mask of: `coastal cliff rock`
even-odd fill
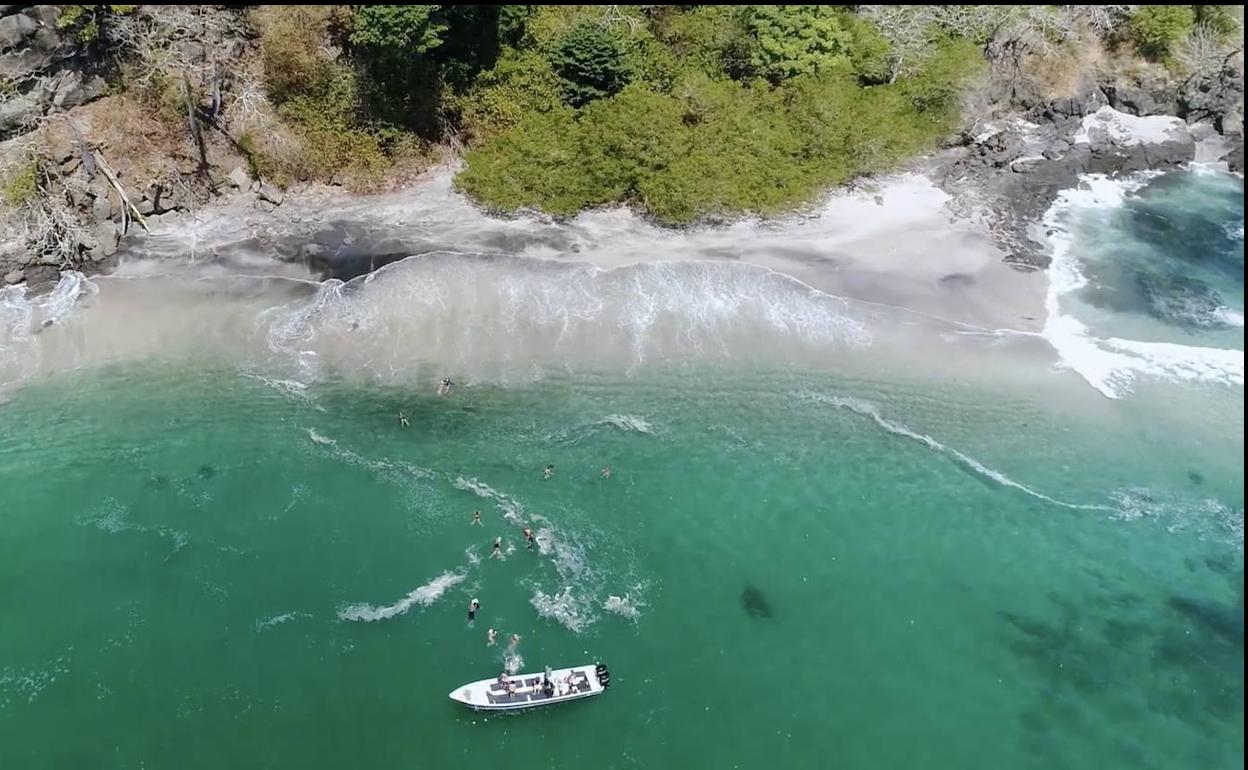
[[[65,34],[56,26],[61,7],[50,5],[0,5],[0,84],[4,84],[8,94],[0,92],[0,139],[20,131],[49,111],[69,109],[103,95],[105,84],[81,45],[72,35]]]

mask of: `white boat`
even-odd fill
[[[452,700],[477,710],[515,710],[548,705],[600,695],[610,684],[610,674],[604,664],[591,664],[542,673],[515,675],[501,675],[496,678],[477,681],[458,687],[448,695]]]

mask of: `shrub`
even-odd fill
[[[457,101],[461,123],[470,144],[477,144],[520,123],[526,115],[546,113],[559,108],[561,98],[560,81],[544,58],[533,52],[520,54],[513,52],[502,57],[493,68],[482,73],[468,93]]]
[[[564,101],[573,106],[581,106],[591,101],[618,93],[630,79],[630,73],[625,64],[622,52],[615,38],[597,25],[583,23],[575,27],[564,36],[550,56],[551,65],[561,82]]]
[[[328,75],[328,60],[321,52],[331,20],[331,12],[324,6],[270,6],[252,16],[261,32],[261,49],[265,88],[271,100],[279,104],[300,94],[321,90]]]
[[[36,199],[39,191],[39,176],[41,169],[37,159],[32,159],[14,171],[3,183],[0,190],[6,203],[14,207],[20,207]]]
[[[1131,34],[1137,49],[1144,56],[1154,60],[1165,60],[1173,53],[1175,45],[1187,37],[1193,28],[1195,16],[1191,6],[1163,5],[1140,6],[1133,13],[1130,20]]]

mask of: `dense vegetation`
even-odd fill
[[[746,212],[775,212],[807,202],[828,186],[891,168],[949,136],[960,126],[965,98],[991,66],[993,81],[1020,77],[1037,58],[1058,64],[1029,70],[1058,72],[1089,45],[1136,63],[1146,59],[1182,78],[1201,68],[1221,68],[1228,42],[1242,46],[1241,17],[1226,6],[550,6],[544,5],[268,6],[236,10],[205,6],[63,6],[59,25],[90,47],[124,52],[119,90],[134,93],[172,125],[188,126],[204,158],[202,131],[217,128],[246,158],[253,175],[283,185],[300,180],[334,180],[367,191],[424,167],[438,147],[465,151],[457,186],[485,205],[504,212],[532,208],[563,216],[597,204],[626,203],[668,224]],[[28,175],[9,181],[5,198],[19,197],[30,186]],[[217,52],[249,39],[235,58]]]

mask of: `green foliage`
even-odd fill
[[[545,58],[534,52],[518,53],[513,51],[503,56],[492,69],[482,72],[471,90],[458,101],[461,125],[467,136],[470,144],[477,144],[519,124],[526,115],[546,113],[557,109],[561,102],[560,81]]]
[[[686,223],[708,216],[777,212],[810,200],[827,186],[891,167],[946,135],[957,122],[962,80],[982,59],[977,47],[961,39],[929,43],[935,54],[907,53],[907,76],[889,84],[893,52],[881,30],[846,6],[439,6],[351,6],[349,30],[334,37],[331,6],[262,6],[251,13],[269,19],[260,27],[266,87],[295,146],[260,134],[240,139],[256,175],[281,181],[347,175],[378,180],[401,153],[454,128],[472,149],[456,184],[480,201],[501,210],[534,208],[565,216],[591,206],[625,202],[665,223]],[[349,41],[346,54],[332,58],[325,43]]]
[[[848,19],[852,42],[849,52],[850,63],[861,82],[868,84],[882,84],[888,81],[891,74],[890,55],[891,51],[889,42],[871,22],[850,15]]]
[[[655,19],[655,34],[665,47],[689,66],[713,78],[723,75],[739,78],[745,77],[750,71],[750,50],[752,42],[745,25],[745,13],[749,7],[718,5],[693,6],[687,11],[670,10]]]
[[[748,36],[749,74],[760,76],[775,84],[796,76],[850,70],[856,73],[864,83],[883,83],[889,77],[889,43],[870,23],[837,6],[802,5],[798,6],[748,6],[741,17]]]
[[[1176,45],[1190,34],[1195,21],[1195,14],[1190,6],[1164,5],[1140,6],[1132,13],[1130,20],[1131,35],[1138,51],[1144,56],[1154,60],[1164,60],[1170,57]]]
[[[591,101],[617,93],[627,84],[631,76],[618,43],[614,37],[597,25],[583,23],[569,30],[551,54],[550,62],[561,83],[564,101],[573,106],[581,106]]]
[[[957,87],[979,59],[973,45],[947,42],[917,76],[891,85],[862,88],[847,69],[789,79],[776,89],[761,83],[746,86],[700,74],[688,76],[668,94],[652,93],[635,84],[613,97],[596,100],[579,111],[562,109],[531,117],[471,153],[457,181],[460,188],[490,206],[507,211],[533,207],[557,215],[569,215],[584,208],[616,202],[628,203],[666,224],[688,223],[709,215],[731,215],[746,212],[775,213],[810,200],[825,186],[844,182],[859,174],[881,171],[926,148],[953,129],[957,120]]]
[[[762,5],[750,6],[745,16],[746,27],[754,43],[750,52],[750,63],[754,73],[775,83],[800,75],[810,75],[850,64],[848,53],[853,44],[853,35],[844,23],[842,13],[830,6],[806,5],[792,6]]]
[[[433,5],[364,5],[355,7],[350,42],[354,46],[389,56],[407,56],[425,54],[440,46],[449,26],[438,13],[441,6]]]
[[[956,110],[962,83],[976,70],[983,66],[978,47],[969,41],[958,38],[947,38],[938,44],[935,51],[916,74],[898,83],[900,89],[918,110],[934,115]]]
[[[530,5],[503,5],[498,7],[497,35],[500,42],[512,46],[519,45],[525,34],[528,22],[538,6]]]
[[[34,200],[39,195],[39,177],[41,169],[38,159],[33,159],[12,173],[0,186],[0,192],[8,205],[15,207],[20,207]]]

